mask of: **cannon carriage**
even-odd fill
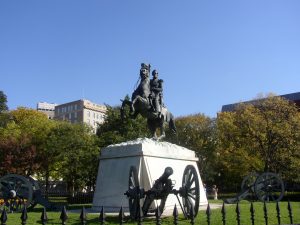
[[[8,207],[10,211],[20,211],[24,206],[29,209],[33,208],[38,204],[39,204],[50,210],[60,210],[60,208],[43,197],[41,190],[37,181],[30,177],[25,177],[20,175],[14,174],[9,174],[0,178],[0,196],[1,204],[0,208]]]
[[[170,167],[166,167],[164,173],[155,181],[153,185],[150,189],[146,191],[140,187],[139,182],[137,171],[135,166],[130,167],[129,175],[128,190],[124,194],[128,197],[130,217],[135,220],[138,218],[139,213],[142,213],[144,217],[150,214],[148,213],[152,213],[156,210],[150,207],[154,201],[159,200],[158,207],[161,213],[163,213],[165,206],[166,201],[169,194],[174,194],[178,201],[185,218],[191,218],[192,214],[196,218],[199,208],[200,193],[199,188],[199,181],[197,173],[195,167],[191,165],[187,165],[183,173],[182,182],[182,186],[178,190],[174,189],[174,184],[169,177],[173,174],[173,169]],[[142,207],[141,208],[140,201],[142,199],[144,199]],[[182,199],[180,202],[179,195]]]
[[[224,201],[227,203],[234,203],[251,196],[263,202],[274,202],[279,201],[283,198],[285,189],[284,184],[282,180],[277,174],[269,172],[265,172],[260,174],[253,172],[246,176],[243,180],[241,184],[241,191],[236,197],[227,199]]]

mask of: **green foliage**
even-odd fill
[[[282,174],[284,180],[299,181],[300,155],[299,149],[300,145],[300,115],[296,106],[283,98],[272,96],[268,96],[267,98],[257,99],[251,104],[240,104],[234,112],[229,112],[219,113],[217,121],[218,130],[220,162],[223,169],[223,174],[228,182],[236,182],[251,171],[270,171]]]
[[[9,113],[10,120],[5,127],[0,127],[0,158],[2,163],[0,165],[0,174],[15,173],[22,175],[38,175],[48,181],[50,177],[55,178],[62,178],[65,180],[72,191],[79,190],[83,188],[92,189],[95,185],[97,173],[99,149],[97,145],[97,137],[91,132],[91,128],[83,124],[71,124],[66,122],[49,120],[46,115],[35,110],[23,108],[19,108]]]
[[[201,174],[202,179],[207,183],[213,184],[217,178],[218,173],[217,168],[215,163],[216,157],[216,134],[215,123],[214,119],[207,117],[202,114],[193,115],[182,117],[176,119],[177,135],[176,137],[172,136],[167,136],[167,140],[174,143],[187,148],[195,151],[197,156],[199,159],[198,167]]]
[[[0,91],[0,127],[4,127],[8,123],[10,118],[8,113],[4,111],[8,110],[7,103],[7,98],[5,94],[4,95],[3,91]]]
[[[48,164],[52,177],[61,177],[65,181],[66,181],[71,192],[77,191],[86,188],[90,189],[94,188],[97,176],[99,149],[97,145],[97,137],[92,133],[91,128],[84,124],[71,124],[67,122],[59,122],[56,127],[53,128],[50,133],[47,140],[47,155],[50,155]]]
[[[0,113],[4,111],[8,110],[7,101],[7,97],[2,90],[1,92],[0,90]]]
[[[45,115],[41,113],[34,110],[22,108],[18,108],[18,109],[11,112],[8,115],[10,119],[4,127],[0,127],[0,157],[2,162],[0,166],[0,174],[17,173],[23,175],[30,175],[34,173],[40,166],[40,161],[37,160],[38,154],[44,147],[45,139],[46,141],[47,133],[50,128],[51,121],[49,121]]]
[[[147,122],[145,118],[139,116],[135,119],[130,119],[129,111],[128,107],[125,111],[125,115],[126,117],[123,121],[120,116],[120,107],[113,107],[107,106],[107,114],[104,123],[100,125],[97,131],[97,135],[99,138],[99,147],[106,147],[109,145],[126,141],[131,140],[142,137],[150,136],[147,126]]]

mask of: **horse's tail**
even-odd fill
[[[177,131],[174,118],[172,114],[170,113],[169,125],[169,129],[173,131],[175,134]]]

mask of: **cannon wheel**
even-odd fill
[[[267,172],[262,174],[256,179],[255,186],[255,193],[257,197],[260,201],[268,201],[266,202],[273,201],[279,201],[283,198],[284,192],[284,186],[283,182],[279,177],[278,175],[274,173]]]
[[[183,207],[184,210],[187,218],[190,218],[191,210],[192,208],[194,213],[194,217],[196,217],[198,212],[199,206],[199,200],[200,196],[199,191],[199,181],[197,172],[194,166],[190,165],[188,165],[185,169],[183,174],[182,185],[180,193],[181,197],[182,197]]]
[[[33,201],[32,202],[33,194],[33,189],[32,185],[28,179],[22,176],[15,174],[9,174],[0,178],[0,199],[4,199],[5,203],[10,206],[10,210],[14,211],[18,211],[22,210],[24,204],[27,208],[32,205]]]
[[[137,170],[135,166],[130,166],[128,188],[129,192],[131,192],[135,193],[139,192],[139,183]],[[140,199],[138,195],[134,195],[129,197],[129,207],[130,217],[135,220],[136,219],[140,209],[139,208],[140,205],[139,202]]]

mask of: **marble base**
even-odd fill
[[[173,168],[174,173],[169,177],[175,184],[174,188],[178,190],[182,185],[182,178],[184,170],[187,165],[193,165],[197,170],[200,186],[200,205],[207,205],[207,200],[197,165],[198,158],[195,157],[195,152],[177,145],[166,142],[159,142],[144,138],[105,147],[101,152],[96,188],[93,200],[93,205],[92,210],[96,211],[100,211],[103,205],[105,212],[119,212],[121,205],[125,211],[128,211],[128,199],[124,194],[128,189],[128,185],[129,171],[131,166],[135,166],[137,168],[140,186],[146,190],[149,190],[152,186],[155,180],[159,178],[168,166]],[[164,214],[173,210],[175,203],[179,211],[179,204],[175,195],[170,194],[166,202]],[[155,208],[159,204],[159,200],[156,200],[152,207]]]

